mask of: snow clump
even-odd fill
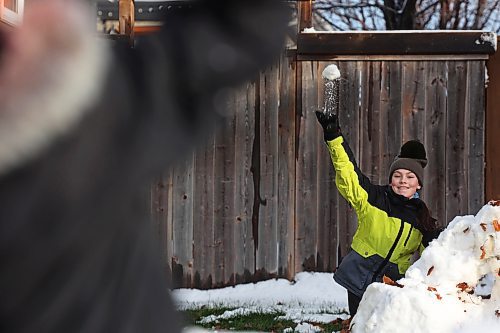
[[[322,77],[325,79],[332,81],[336,79],[340,78],[341,75],[339,70],[337,66],[333,64],[326,66],[322,73]]]
[[[406,273],[405,277],[396,283],[388,279],[384,283],[374,283],[367,288],[357,313],[351,323],[351,333],[378,332],[438,332],[443,333],[472,332],[479,322],[484,327],[491,328],[490,332],[500,332],[500,201],[492,201],[481,209],[476,216],[468,216],[456,217],[439,237],[430,244],[422,254],[421,258],[412,265]]]

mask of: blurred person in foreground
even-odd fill
[[[157,244],[149,221],[148,184],[175,160],[180,158],[206,137],[223,118],[224,97],[231,87],[251,79],[257,72],[277,59],[283,45],[289,13],[278,1],[246,0],[192,1],[191,10],[178,10],[165,15],[165,25],[159,33],[146,37],[133,49],[122,47],[111,48],[111,43],[95,37],[95,17],[84,1],[46,0],[29,2],[22,26],[1,36],[0,74],[0,331],[6,332],[177,332],[180,326],[170,299]]]

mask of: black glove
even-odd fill
[[[438,227],[432,231],[424,232],[423,237],[421,242],[424,247],[427,247],[431,241],[438,238],[441,232],[445,231],[445,227]]]
[[[338,115],[334,114],[329,115],[317,110],[315,113],[317,118],[323,129],[324,133],[324,141],[330,141],[340,136],[341,136],[341,132],[339,124]]]

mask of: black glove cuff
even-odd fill
[[[341,136],[341,134],[339,130],[337,133],[330,133],[324,132],[324,138],[325,142],[327,142],[335,139]]]

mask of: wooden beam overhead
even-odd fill
[[[496,34],[483,31],[440,31],[366,31],[334,32],[299,33],[297,40],[297,56],[303,56],[348,55],[409,55],[432,54],[493,54],[496,49]]]
[[[143,1],[135,2],[134,7],[134,11],[135,21],[161,21],[167,11],[182,7],[186,7],[193,6],[189,0],[171,0],[169,1]],[[96,6],[96,13],[98,18],[105,21],[108,20],[118,20],[119,16],[119,7],[117,3],[102,0],[98,0]]]

